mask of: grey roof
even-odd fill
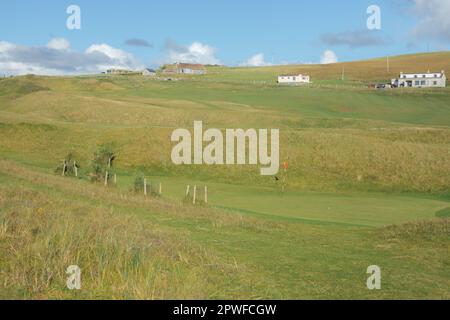
[[[400,78],[412,79],[421,78],[442,78],[446,75],[442,72],[427,72],[425,73],[402,73],[400,74]]]

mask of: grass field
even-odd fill
[[[166,81],[135,76],[61,77],[24,76],[0,80],[0,298],[73,299],[98,298],[116,299],[207,298],[341,299],[450,298],[450,102],[450,89],[373,91],[366,84],[391,79],[400,71],[449,70],[450,52],[391,57],[391,72],[387,73],[384,59],[329,65],[284,66],[257,68],[210,67],[208,75],[179,77],[178,81]],[[170,159],[172,131],[177,128],[192,128],[194,120],[201,120],[207,128],[280,128],[281,161],[289,161],[285,193],[275,178],[260,176],[258,167],[174,166]],[[113,142],[118,155],[114,163],[118,186],[105,188],[102,184],[89,182],[92,156],[100,144]],[[307,87],[280,87],[275,84],[275,75],[295,71],[311,74],[314,83]],[[143,174],[154,183],[163,183],[163,197],[146,197],[131,191],[137,174]],[[209,205],[195,206],[183,200],[187,184],[209,187]],[[76,179],[55,174],[55,169],[70,151],[80,164],[80,177]],[[66,267],[78,264],[82,270],[82,290],[76,292],[65,289]],[[366,267],[376,264],[382,268],[382,290],[370,291],[366,288]],[[343,67],[348,79],[339,80]]]

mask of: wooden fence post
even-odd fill
[[[148,179],[144,178],[144,195],[147,196],[147,180]]]
[[[63,162],[63,167],[62,176],[65,176],[65,173],[67,165],[65,159]]]
[[[208,187],[205,185],[204,196],[204,200],[206,205],[208,202]]]
[[[187,185],[186,193],[186,197],[190,196],[189,195],[190,189],[190,185]]]
[[[162,184],[160,181],[159,186],[159,194],[161,197],[162,193]]]
[[[117,174],[114,174],[114,183],[116,186],[117,182]]]
[[[109,175],[108,171],[106,171],[105,176],[105,186],[109,185],[108,184],[108,181]]]
[[[78,169],[76,163],[76,161],[74,161],[74,166],[75,176],[78,177]]]
[[[195,184],[193,191],[193,203],[195,206],[196,200],[196,191],[197,187]]]

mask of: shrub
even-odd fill
[[[144,182],[145,180],[144,175],[139,173],[135,178],[134,183],[134,191],[137,193],[143,192],[144,188]]]
[[[113,143],[109,143],[100,145],[98,150],[94,154],[92,162],[92,172],[90,175],[92,181],[104,181],[106,173],[107,172],[109,173],[109,177],[112,177],[114,173],[112,169],[113,167],[113,163],[116,157],[115,148]],[[108,181],[109,184],[109,178]]]

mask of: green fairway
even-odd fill
[[[371,227],[378,227],[417,221],[435,218],[437,212],[449,206],[450,202],[446,201],[421,198],[417,196],[409,196],[368,193],[330,193],[298,192],[292,191],[284,193],[277,189],[269,188],[248,187],[237,185],[210,183],[187,179],[160,177],[149,177],[149,182],[155,190],[159,190],[159,183],[161,183],[164,197],[176,201],[180,201],[184,198],[187,185],[197,186],[200,200],[204,198],[204,186],[208,185],[208,204],[221,208],[239,212],[245,215],[270,218],[276,220],[286,218],[291,221],[296,221],[317,224],[336,224]],[[120,184],[124,188],[132,184],[132,177],[122,177]]]
[[[376,227],[435,218],[435,212],[447,206],[448,202],[419,199],[412,197],[408,197],[364,194],[351,194],[347,195],[325,194],[292,193],[282,196],[275,196],[257,190],[252,196],[245,194],[226,197],[226,200],[213,201],[223,206],[242,209],[259,214],[305,220],[313,222],[327,222]]]

